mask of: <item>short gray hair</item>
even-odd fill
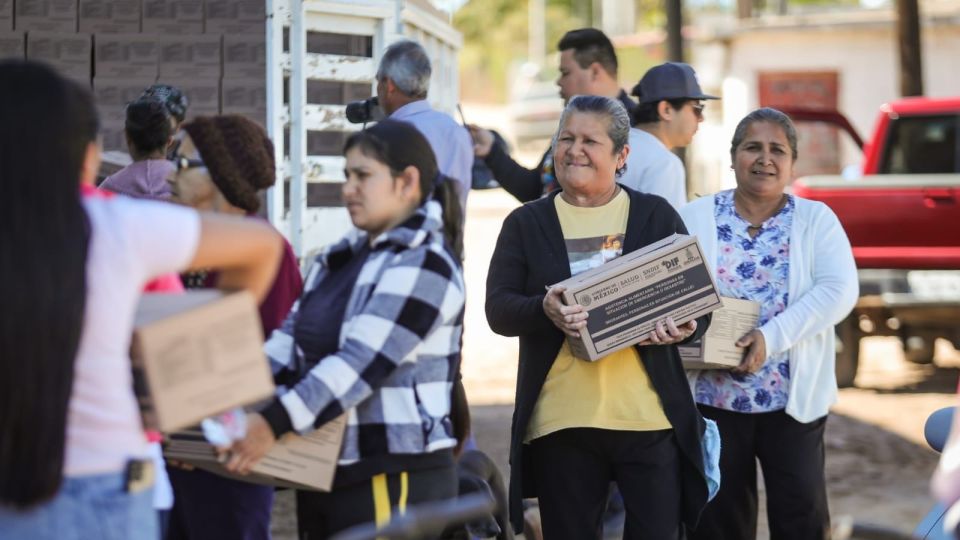
[[[553,138],[552,144],[554,149],[560,132],[564,127],[572,113],[587,113],[596,115],[608,121],[607,134],[613,143],[614,153],[618,153],[628,144],[630,128],[630,117],[623,104],[618,100],[600,96],[586,95],[578,95],[570,99],[563,111],[559,121],[558,129]],[[624,167],[617,171],[617,176],[621,176],[626,169],[626,164]]]
[[[391,45],[387,48],[382,57],[376,75],[378,82],[389,78],[404,95],[417,98],[426,98],[429,87],[432,70],[430,60],[425,50],[419,43],[409,40],[402,40]]]
[[[796,161],[798,154],[798,137],[796,128],[793,122],[788,115],[774,108],[764,107],[753,111],[748,114],[740,121],[735,129],[730,148],[731,157],[733,160],[737,149],[743,141],[750,126],[758,122],[767,122],[779,126],[783,131],[787,139],[792,155],[793,161]]]

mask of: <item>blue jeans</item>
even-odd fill
[[[60,490],[53,500],[27,511],[18,511],[0,506],[0,538],[7,540],[85,540],[89,539],[116,540],[156,540],[159,536],[156,511],[152,508],[152,488],[133,494],[125,492],[123,473],[111,473],[99,475],[65,478]]]

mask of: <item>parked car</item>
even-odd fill
[[[840,176],[810,176],[797,179],[792,188],[796,195],[826,203],[837,214],[851,242],[859,271],[861,298],[850,316],[838,325],[837,381],[842,386],[852,386],[859,363],[859,338],[876,335],[900,337],[907,360],[925,364],[933,361],[935,339],[944,337],[960,349],[960,97],[956,98],[907,98],[881,105],[871,138],[863,143],[848,121],[836,112],[784,109],[797,121],[830,122],[851,135],[864,152],[861,178],[850,180]]]

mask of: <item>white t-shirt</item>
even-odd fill
[[[658,195],[664,198],[676,209],[687,203],[685,169],[682,161],[655,136],[639,128],[631,128],[629,136],[630,151],[627,158],[627,169],[618,182],[640,192]]]
[[[193,210],[168,203],[143,201],[119,197],[110,199],[86,198],[83,202],[92,226],[87,262],[87,294],[82,333],[75,365],[75,375],[68,413],[64,475],[76,476],[122,471],[127,459],[148,457],[149,452],[133,390],[129,351],[134,313],[144,285],[156,276],[183,270],[194,257],[200,234],[199,214]]]

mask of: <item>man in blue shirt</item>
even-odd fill
[[[456,180],[460,202],[465,216],[466,200],[471,184],[471,174],[474,157],[472,140],[466,128],[456,123],[449,115],[433,109],[426,99],[432,70],[429,58],[421,45],[413,41],[403,40],[389,46],[383,55],[376,75],[378,101],[385,114],[394,120],[404,121],[413,125],[426,137],[436,156],[440,172]]]

